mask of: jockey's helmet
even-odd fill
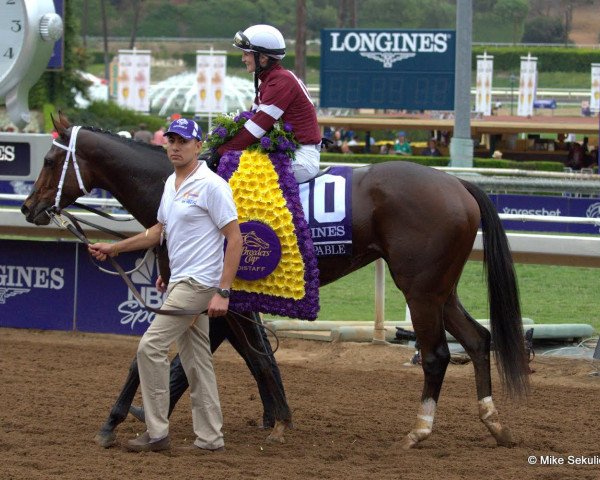
[[[245,51],[250,51],[258,53],[262,53],[274,59],[281,60],[285,55],[285,41],[280,31],[274,27],[269,25],[260,24],[249,27],[243,31],[239,31],[234,35],[233,46]]]

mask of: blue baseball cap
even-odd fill
[[[170,134],[175,134],[179,135],[185,139],[188,140],[194,139],[198,140],[202,140],[202,131],[198,124],[193,120],[183,118],[179,118],[171,123],[167,131],[162,136],[167,136]]]

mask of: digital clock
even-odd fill
[[[453,31],[395,30],[326,30],[321,31],[321,72],[320,107],[327,107],[428,110],[454,110],[455,49],[455,35]]]

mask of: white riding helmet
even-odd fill
[[[273,26],[261,24],[252,26],[243,31],[238,31],[234,37],[233,46],[245,51],[250,51],[264,54],[275,59],[280,60],[285,56],[285,41],[280,31]]]

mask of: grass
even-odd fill
[[[518,264],[516,268],[519,283],[522,312],[523,316],[533,319],[535,323],[553,324],[566,323],[586,323],[592,325],[596,331],[600,331],[600,314],[597,301],[598,295],[596,290],[600,284],[600,269],[589,268]],[[321,306],[318,320],[355,321],[368,321],[374,319],[374,276],[375,268],[373,264],[320,289]],[[487,284],[484,277],[481,262],[472,261],[467,263],[459,285],[459,295],[463,304],[476,319],[489,318],[487,302]],[[406,303],[402,294],[395,287],[388,272],[386,278],[385,309],[385,320],[390,321],[404,320]]]

